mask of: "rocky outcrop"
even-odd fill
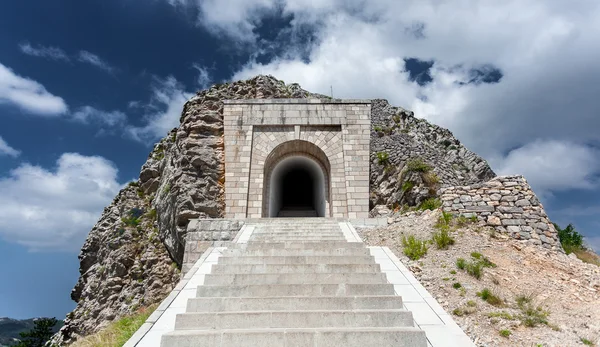
[[[80,277],[72,293],[72,299],[78,303],[76,309],[68,315],[64,326],[54,340],[58,343],[68,343],[78,336],[93,333],[112,320],[131,312],[142,305],[149,305],[160,301],[175,285],[180,277],[178,269],[183,263],[186,229],[189,219],[223,217],[224,208],[223,115],[223,99],[283,98],[327,98],[323,95],[306,92],[297,84],[287,84],[272,77],[258,76],[250,80],[215,85],[198,93],[185,104],[180,119],[181,124],[155,145],[140,173],[139,181],[121,191],[110,206],[105,209],[97,224],[91,231],[79,255],[80,263]],[[123,220],[129,221],[131,210],[136,215],[140,214],[140,223],[134,227],[128,226]],[[218,241],[231,236],[220,233],[211,241]]]
[[[449,212],[467,217],[476,217],[487,225],[494,228],[499,232],[508,234],[514,239],[526,240],[535,245],[540,245],[550,249],[562,251],[557,232],[547,216],[541,203],[523,176],[501,176],[484,183],[469,186],[444,188],[440,191],[444,210]]]
[[[221,218],[224,212],[224,186],[223,99],[285,98],[329,98],[303,90],[298,84],[287,84],[269,76],[258,76],[249,80],[215,85],[198,93],[185,104],[180,119],[180,125],[155,145],[140,173],[139,181],[121,191],[111,205],[107,207],[87,238],[80,255],[80,277],[71,297],[78,303],[76,309],[70,313],[56,341],[69,342],[76,336],[93,333],[110,321],[133,311],[138,307],[158,302],[173,288],[179,277],[178,268],[183,264],[184,250],[188,221],[192,219]],[[417,204],[425,198],[437,194],[438,187],[474,184],[485,181],[495,176],[485,161],[463,147],[449,131],[415,118],[411,112],[391,106],[384,100],[374,100],[372,106],[371,159],[371,205],[383,204],[391,207],[396,204]],[[210,241],[224,241],[232,237],[227,233],[211,233]]]
[[[496,176],[486,161],[462,145],[450,131],[415,117],[413,113],[399,107],[393,107],[385,100],[372,100],[371,148],[370,155],[371,207],[382,205],[393,207],[401,205],[417,205],[429,197],[437,196],[439,187],[454,186],[461,186],[484,182]]]
[[[77,304],[75,310],[68,314],[63,327],[53,340],[56,344],[68,343],[80,335],[86,335],[98,330],[114,319],[136,311],[138,308],[159,302],[170,292],[179,277],[178,265],[170,258],[166,248],[159,238],[156,210],[151,207],[152,196],[145,195],[138,185],[133,183],[121,191],[109,206],[105,208],[101,218],[91,230],[79,256],[80,266],[80,277],[70,296]]]

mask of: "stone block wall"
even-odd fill
[[[556,230],[550,221],[542,205],[523,176],[518,175],[514,176],[502,176],[483,183],[459,187],[445,187],[440,190],[440,195],[444,211],[469,217],[475,216],[488,226],[493,227],[499,232],[506,233],[513,238],[527,240],[534,244],[543,246],[550,249],[561,249]]]
[[[185,241],[184,256],[182,268],[182,277],[186,273],[209,247],[233,241],[244,224],[244,220],[208,219],[194,219],[189,221]]]

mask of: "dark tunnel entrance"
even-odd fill
[[[323,217],[327,215],[326,210],[328,208],[326,186],[326,179],[321,165],[314,160],[306,156],[298,155],[285,158],[275,165],[270,175],[268,205],[268,217]]]
[[[281,186],[281,208],[278,216],[285,216],[285,214],[303,214],[303,210],[307,217],[314,213],[316,217],[316,209],[314,205],[314,184],[313,179],[308,171],[305,168],[299,167],[291,170],[285,174],[284,174],[279,183]]]

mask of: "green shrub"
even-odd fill
[[[507,338],[512,334],[510,330],[504,329],[499,331],[500,336]]]
[[[528,327],[535,327],[541,324],[547,325],[548,323],[547,318],[550,313],[539,306],[535,307],[531,304],[526,304],[521,310],[522,313],[520,317],[522,324]]]
[[[170,192],[171,186],[168,182],[164,187],[163,189],[163,193],[166,194],[168,194]]]
[[[466,267],[466,260],[463,258],[458,258],[456,261],[456,265],[458,269],[464,270]]]
[[[152,209],[148,212],[148,216],[152,221],[156,221],[157,219],[157,211],[156,209]]]
[[[441,228],[439,232],[434,232],[432,238],[438,249],[446,249],[451,245],[455,244],[455,240],[451,237],[449,233],[448,228]]]
[[[425,184],[429,187],[434,186],[438,184],[440,180],[436,173],[432,172],[425,172],[427,173],[423,174],[422,178]]]
[[[510,314],[510,313],[502,311],[498,312],[494,312],[488,313],[488,317],[493,318],[501,318],[507,320],[516,320],[517,318]]]
[[[401,188],[403,192],[405,192],[411,190],[414,186],[414,182],[411,181],[407,181],[402,184],[402,188]]]
[[[458,289],[462,287],[461,283],[457,282],[453,284],[453,288],[456,289]]]
[[[418,172],[425,173],[431,171],[432,167],[424,162],[423,160],[419,158],[414,158],[416,159],[411,159],[407,161],[406,166],[406,170],[409,172]]]
[[[382,132],[383,130],[384,129],[380,126],[375,126],[373,127],[374,131],[378,132]]]
[[[583,248],[583,236],[575,230],[572,224],[568,224],[566,228],[562,230],[555,222],[554,224],[555,228],[557,231],[560,242],[564,249],[567,254],[569,254],[576,250]]]
[[[386,152],[379,152],[375,155],[377,155],[378,163],[381,165],[388,165],[389,163],[389,154]]]
[[[442,146],[447,147],[451,145],[453,143],[449,140],[447,139],[443,139],[445,140],[440,141],[440,143]]]
[[[451,269],[450,274],[456,274],[457,273],[456,270],[452,270]]]
[[[484,288],[481,292],[477,292],[476,295],[480,297],[481,299],[494,306],[503,306],[503,300],[497,295],[487,288]]]
[[[427,253],[426,241],[421,240],[417,239],[413,234],[408,237],[403,237],[402,242],[403,248],[404,246],[403,252],[409,259],[414,260],[418,260]]]
[[[129,182],[127,186],[130,187],[137,187],[139,186],[139,182],[137,181],[133,181]]]
[[[469,255],[471,255],[471,257],[476,259],[480,259],[484,256],[481,253],[477,252],[473,252]]]
[[[427,210],[434,210],[442,206],[442,201],[436,198],[428,198],[420,203],[417,209],[422,211]]]
[[[482,271],[483,267],[482,263],[478,262],[468,262],[465,269],[468,274],[477,279],[480,279],[482,275]]]
[[[588,339],[584,338],[580,338],[580,341],[585,345],[591,346],[595,346],[595,343],[592,341]]]

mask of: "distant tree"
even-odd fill
[[[28,332],[20,332],[20,340],[14,347],[42,347],[46,346],[47,341],[49,341],[53,335],[53,328],[59,321],[55,318],[41,318],[34,321],[34,328]]]
[[[558,233],[559,239],[563,248],[567,253],[571,253],[574,250],[583,248],[583,235],[582,235],[576,231],[572,224],[568,224],[563,230],[560,226],[555,223],[553,223]]]

